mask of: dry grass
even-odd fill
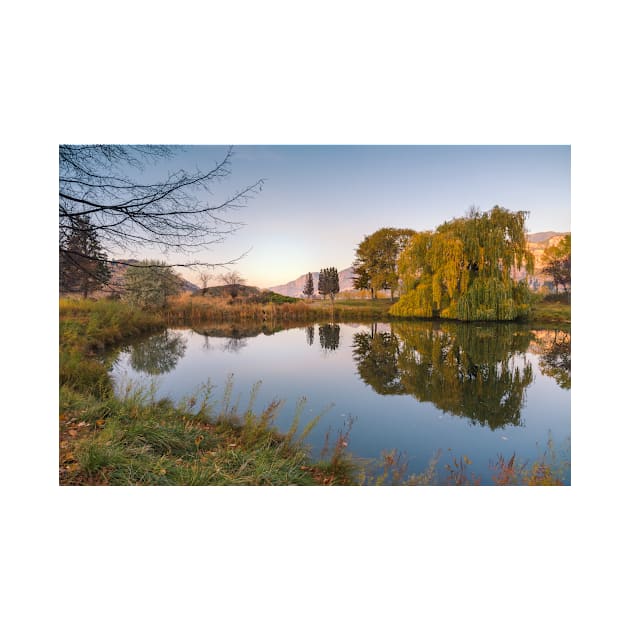
[[[328,321],[333,318],[342,321],[387,318],[391,302],[387,300],[335,300],[334,313],[329,300],[301,300],[291,303],[276,304],[272,303],[259,303],[253,300],[242,298],[231,299],[223,297],[193,296],[189,294],[183,294],[170,300],[165,313],[166,322],[170,325],[193,325],[205,322],[248,322],[255,321],[259,323],[273,325],[277,323]]]

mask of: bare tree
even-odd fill
[[[199,281],[201,289],[202,295],[205,296],[207,292],[212,275],[208,271],[202,270],[198,272]]]
[[[224,273],[219,276],[220,280],[226,285],[229,293],[232,298],[236,298],[238,296],[239,286],[240,285],[244,284],[245,280],[237,271],[229,271]]]
[[[250,198],[262,189],[263,180],[259,180],[218,202],[210,203],[213,186],[226,178],[231,172],[232,149],[228,149],[223,159],[208,170],[189,172],[179,169],[156,183],[142,183],[132,178],[131,173],[140,171],[148,164],[173,157],[179,148],[151,145],[59,145],[59,241],[60,255],[77,253],[67,251],[65,244],[81,222],[89,218],[99,242],[109,254],[115,249],[127,251],[149,246],[158,247],[165,254],[171,251],[194,254],[211,245],[219,243],[243,225],[226,217],[228,211],[244,207]],[[235,262],[235,260],[208,262],[200,259],[168,267],[221,266]],[[120,264],[134,265],[129,262]]]

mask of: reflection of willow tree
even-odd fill
[[[186,342],[181,333],[168,330],[162,333],[153,336],[132,346],[130,354],[130,363],[134,370],[152,375],[162,374],[173,370],[179,359],[184,356],[186,349]]]
[[[379,393],[410,394],[422,402],[430,402],[443,411],[468,418],[473,422],[495,429],[507,425],[521,425],[520,413],[526,388],[533,382],[532,366],[523,358],[523,365],[517,365],[516,356],[526,351],[531,337],[530,333],[511,325],[486,327],[456,324],[436,326],[429,323],[411,325],[402,323],[392,325],[392,332],[377,333],[372,340],[365,332],[355,335],[354,353],[360,376]]]
[[[405,390],[401,382],[400,368],[398,364],[399,350],[399,338],[391,332],[378,332],[377,325],[373,323],[371,333],[363,332],[354,334],[353,355],[357,363],[357,369],[362,380],[368,384],[379,394],[404,394]]]
[[[543,344],[542,355],[540,361],[540,368],[542,373],[553,378],[562,389],[571,389],[571,336],[569,332],[560,330],[555,330],[553,336]]]
[[[339,345],[340,333],[340,326],[337,324],[326,324],[324,325],[319,325],[319,332],[320,344],[323,349],[333,351],[337,349]]]
[[[309,326],[306,328],[306,332],[307,344],[312,347],[314,340],[314,326]]]

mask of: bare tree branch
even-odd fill
[[[244,225],[226,216],[227,212],[245,207],[250,199],[260,191],[264,183],[262,179],[233,193],[217,203],[207,203],[213,186],[230,175],[233,151],[230,147],[223,158],[205,171],[186,172],[181,169],[167,175],[164,180],[152,183],[135,181],[130,174],[133,170],[142,171],[145,166],[173,156],[179,149],[171,147],[148,145],[59,145],[59,211],[60,253],[70,234],[82,229],[81,221],[87,217],[104,250],[111,252],[114,247],[131,252],[136,247],[157,245],[165,252],[173,251],[192,254],[220,242]],[[220,262],[198,261],[168,265],[175,267],[212,267],[230,265],[242,258],[245,254],[232,260]]]

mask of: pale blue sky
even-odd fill
[[[249,253],[236,267],[249,284],[264,287],[285,283],[304,273],[329,266],[342,269],[351,265],[356,247],[365,235],[385,226],[426,230],[454,217],[463,216],[472,204],[484,211],[497,204],[511,210],[529,210],[528,231],[570,231],[570,146],[290,146],[235,146],[232,162],[232,175],[216,189],[215,200],[219,201],[229,194],[262,178],[266,180],[262,190],[245,208],[231,213],[231,217],[246,225],[211,251],[201,252],[196,258],[212,262],[234,258],[251,249]],[[160,176],[164,169],[193,168],[208,169],[224,156],[227,146],[188,146],[167,164],[148,170],[143,177]],[[171,255],[169,262],[183,262],[186,258]],[[189,278],[195,282],[195,274],[187,273]]]

